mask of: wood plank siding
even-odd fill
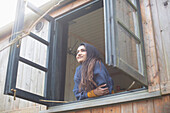
[[[150,0],[150,4],[149,5],[151,8],[153,24],[154,34],[156,46],[157,53],[157,57],[159,68],[158,74],[160,77],[160,82],[161,90],[162,94],[169,94],[170,92],[170,51],[169,47],[170,43],[170,18],[170,4],[168,4],[169,2],[165,0]]]
[[[57,113],[169,113],[170,109],[170,97],[169,95],[165,95],[167,96],[164,96],[153,98],[143,100],[135,101],[124,103],[119,103],[112,105],[102,106],[87,108],[83,109],[79,109],[71,111],[64,110],[64,112],[61,111],[55,112],[54,108],[52,111],[52,109],[48,111],[42,111],[39,113],[52,113],[50,112]]]
[[[163,96],[161,97],[152,99],[148,99],[144,100],[131,102],[127,103],[119,104],[107,106],[103,106],[95,108],[86,109],[84,110],[80,110],[69,112],[62,112],[65,113],[169,113],[170,109],[170,96]]]
[[[140,0],[140,6],[142,22],[143,32],[143,37],[145,53],[147,75],[148,79],[148,89],[149,95],[151,95],[151,92],[159,92],[159,95],[153,96],[148,96],[148,95],[144,98],[136,99],[139,97],[130,98],[126,98],[127,101],[121,101],[106,103],[107,101],[100,100],[99,102],[103,102],[104,105],[100,104],[96,104],[96,106],[88,107],[85,105],[86,107],[82,106],[78,108],[66,110],[59,113],[170,113],[170,45],[170,4],[169,0]],[[68,36],[68,51],[76,52],[76,47],[73,46],[77,43],[84,42],[90,43],[95,46],[101,53],[102,60],[105,58],[105,49],[104,26],[104,17],[103,8],[94,11],[90,14],[86,14],[83,18],[85,19],[77,18],[72,21],[69,21]],[[14,100],[13,96],[4,95],[4,90],[7,67],[10,48],[8,48],[0,52],[0,112],[5,113],[37,113],[39,112],[46,113],[49,111],[41,111],[47,109],[47,107],[36,103],[21,99],[17,98]],[[44,96],[45,73],[20,62],[19,61],[18,75],[17,80],[16,87],[24,90],[39,95]],[[41,65],[45,67],[47,62],[46,61],[47,47],[38,42],[34,39],[28,36],[22,39],[20,55],[21,56],[29,60]],[[120,53],[120,57],[129,63],[133,68],[138,69],[139,65],[137,64],[138,60],[136,50],[136,42],[130,37],[121,31],[118,37],[124,37],[119,39],[119,50],[124,52]],[[65,78],[65,89],[64,100],[68,101],[72,101],[76,100],[76,99],[72,91],[74,86],[74,76],[75,70],[78,65],[74,55],[70,53],[67,53],[66,71]],[[130,13],[130,8],[124,4],[125,0],[117,0],[116,4],[117,8],[117,17],[121,20],[135,33],[135,27],[133,22],[133,18],[134,19]],[[71,3],[65,6],[50,13],[49,15],[56,18],[83,5],[94,0],[76,0]],[[134,81],[125,76],[124,79],[120,79],[121,74],[118,72],[113,72],[112,68],[108,68],[110,75],[116,79],[114,84],[125,86],[130,86],[128,85]],[[33,26],[32,32],[41,37],[48,42],[48,28],[49,22],[43,19],[39,21],[44,22],[42,30],[38,31]],[[0,41],[0,49],[9,44],[9,37],[3,37]],[[122,96],[120,95],[115,95],[111,98],[107,97],[107,99],[112,101],[112,98],[116,98],[116,96]],[[141,85],[137,85],[136,87],[141,88]],[[90,20],[86,16],[91,16]],[[94,31],[91,30],[92,27],[94,27]],[[75,49],[72,51],[72,46]],[[82,28],[85,24],[87,26]],[[76,25],[72,23],[77,23]],[[116,89],[116,86],[113,87]],[[50,106],[48,109],[50,110]]]
[[[146,1],[140,1],[141,5],[142,24],[143,26],[144,43],[145,51],[146,63],[148,79],[148,83],[149,87],[148,87],[150,92],[155,91],[160,89],[159,82],[159,77],[158,72],[159,74],[158,66],[156,50],[155,48],[156,48],[154,36],[154,30],[152,26],[153,26],[152,23],[152,19],[150,9],[149,0],[144,0]]]

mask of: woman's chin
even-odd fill
[[[78,63],[82,63],[82,61],[78,61]]]
[[[82,63],[84,61],[80,60],[77,60],[78,63]]]

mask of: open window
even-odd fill
[[[113,65],[115,72],[120,71],[126,73],[123,75],[127,75],[134,81],[139,82],[145,86],[147,86],[146,65],[145,63],[144,50],[142,31],[141,19],[140,10],[140,5],[138,0],[123,0],[125,1],[118,0],[114,1],[110,0],[105,0],[104,5],[105,3],[105,34],[106,44],[109,46],[106,46],[106,55],[107,55],[106,59],[106,63],[110,65]],[[118,74],[121,75],[121,73]]]
[[[48,105],[49,104],[39,100],[49,99],[49,92],[50,92],[48,88],[50,85],[49,83],[51,78],[51,71],[52,61],[49,59],[52,59],[53,36],[54,26],[54,20],[51,16],[47,15],[44,16],[43,22],[39,22],[36,26],[34,31],[29,33],[29,34],[21,39],[18,38],[24,35],[23,31],[25,26],[23,25],[27,22],[25,22],[25,6],[29,7],[34,13],[39,15],[43,14],[40,9],[36,8],[35,6],[30,3],[23,0],[19,0],[17,6],[17,11],[16,18],[15,20],[11,38],[11,41],[18,39],[11,47],[10,49],[10,53],[9,58],[7,71],[6,80],[4,93],[9,95],[13,95],[15,97],[13,98],[18,97],[35,102],[46,105]],[[39,30],[41,30],[45,22],[46,25],[47,26],[45,26],[48,30],[44,37],[43,38],[38,34]],[[28,86],[22,84],[24,84],[30,83],[31,81],[35,88],[30,88],[29,84]],[[39,91],[35,90],[37,86],[38,88],[39,86]],[[36,53],[39,53],[38,58],[36,54]]]
[[[90,5],[83,10],[92,10],[85,14],[69,20],[67,20],[68,24],[68,46],[67,55],[65,83],[65,101],[74,101],[75,99],[74,95],[72,91],[74,84],[73,80],[76,67],[79,65],[76,60],[75,56],[76,50],[80,43],[85,42],[90,44],[94,46],[98,49],[101,54],[101,57],[111,76],[114,82],[114,89],[115,93],[136,89],[143,88],[141,87],[147,86],[147,81],[145,61],[143,45],[142,28],[141,24],[140,15],[139,0],[104,0],[103,5],[101,1],[97,1],[92,5]],[[96,4],[98,7],[94,8]],[[70,18],[69,17],[64,18]]]
[[[60,16],[55,19],[48,15],[44,16],[44,21],[48,32],[45,37],[41,38],[42,34],[38,35],[36,32],[31,32],[28,37],[12,45],[11,48],[8,66],[5,88],[5,94],[14,95],[21,98],[49,106],[57,104],[40,101],[43,100],[59,100],[74,101],[75,99],[72,90],[74,86],[74,80],[73,80],[76,67],[79,65],[76,60],[75,56],[78,45],[82,42],[86,42],[95,46],[101,54],[101,57],[109,72],[114,81],[114,88],[115,92],[119,92],[134,89],[140,88],[147,85],[145,60],[144,55],[142,30],[140,14],[139,1],[137,0],[93,0],[93,1]],[[15,26],[13,30],[13,35],[10,39],[14,39],[20,34],[16,34],[23,29],[24,19],[24,1],[20,0],[18,10],[18,19],[16,19]],[[23,88],[22,85],[17,85],[17,81],[22,81],[22,78],[30,79],[30,76],[35,76],[35,80],[31,80],[35,86],[39,85],[39,93],[31,89]],[[42,14],[40,10],[28,2],[27,4],[34,12]],[[37,57],[29,57],[26,51],[28,47],[29,54],[41,53],[38,58]],[[44,24],[40,22],[37,26],[37,30],[39,26]],[[32,44],[32,46],[27,46],[28,42]]]

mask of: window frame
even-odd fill
[[[50,69],[47,76],[45,86],[45,92],[44,97],[39,96],[28,92],[25,93],[25,92],[16,88],[16,75],[9,69],[14,67],[14,64],[11,65],[11,63],[17,62],[19,61],[13,60],[17,58],[17,54],[19,55],[19,51],[20,47],[18,49],[17,46],[18,42],[15,44],[11,46],[11,50],[13,49],[17,50],[17,53],[12,53],[10,51],[10,56],[8,64],[7,76],[6,81],[4,93],[10,95],[14,95],[14,92],[10,90],[12,89],[16,89],[17,90],[16,95],[17,96],[21,98],[35,102],[49,106],[59,105],[56,103],[50,103],[38,101],[41,99],[46,100],[63,100],[64,98],[64,94],[65,74],[66,67],[67,41],[67,37],[68,24],[67,22],[71,20],[93,11],[99,8],[103,7],[103,1],[105,4],[109,4],[110,0],[107,2],[109,0],[94,0],[90,2],[65,14],[61,15],[58,17],[54,19],[52,18],[52,22],[51,24],[52,26],[50,30],[51,32],[51,41],[49,52],[50,50],[50,55],[48,58],[48,68],[51,68]],[[105,56],[106,54],[106,63],[115,67],[117,67],[117,59],[115,56],[114,58],[111,56],[116,54],[116,50],[109,50],[108,47],[113,48],[115,47],[114,43],[115,37],[109,37],[108,39],[108,34],[105,30],[106,48],[105,46],[106,51]],[[115,18],[109,19],[111,17],[106,17],[109,16],[105,14],[103,18],[108,18],[108,22],[106,19],[105,24],[111,21],[112,19],[112,24],[111,29],[107,25],[107,29],[115,31]],[[39,9],[38,11],[36,7],[29,5],[36,13],[37,11],[40,15],[41,14],[40,10]],[[44,16],[46,19],[51,18],[49,15]],[[111,36],[115,36],[117,34],[113,34],[116,32],[111,32],[109,33],[113,35]],[[140,24],[140,28],[142,31],[142,27]],[[26,95],[26,98],[22,96],[24,95],[22,94]],[[15,67],[19,66],[18,65],[15,64]],[[19,31],[23,28],[21,26],[21,29],[17,31]],[[87,8],[87,7],[91,7],[92,8]],[[57,53],[61,53],[62,54],[57,54]],[[113,5],[113,2],[112,4],[109,5]],[[138,18],[141,19],[141,17]],[[109,95],[112,96],[114,95]],[[85,101],[80,101],[83,102]]]
[[[114,67],[115,69],[123,71],[136,81],[136,80],[142,84],[147,87],[148,84],[147,79],[146,64],[145,55],[144,44],[143,35],[142,24],[142,20],[140,10],[140,5],[139,0],[136,0],[137,6],[134,6],[132,2],[130,0],[126,0],[133,9],[137,11],[138,15],[139,30],[140,36],[141,37],[138,37],[121,22],[116,16],[116,1],[114,0],[103,0],[104,2],[104,6],[106,6],[104,13],[106,19],[105,20],[105,43],[107,44],[105,48],[106,54],[106,64],[107,64]],[[135,69],[120,58],[119,55],[117,41],[118,43],[118,27],[119,25],[135,39],[141,43],[141,54],[143,66],[141,67],[143,71],[143,73],[141,73],[137,70]]]
[[[31,32],[29,34],[30,37],[34,39],[47,46],[47,63],[46,67],[44,67],[38,64],[28,60],[22,57],[20,57],[20,43],[22,43],[21,40],[19,40],[15,43],[11,45],[10,50],[8,64],[6,78],[5,86],[4,90],[4,94],[10,95],[14,96],[14,100],[16,96],[17,97],[31,101],[41,104],[49,106],[52,104],[50,103],[39,101],[42,100],[48,99],[50,90],[48,90],[50,86],[49,84],[52,78],[50,77],[51,73],[52,59],[53,40],[54,28],[54,20],[51,16],[47,15],[45,15],[44,18],[45,19],[48,21],[49,21],[49,32],[48,41],[45,40]],[[39,96],[41,95],[34,94],[28,91],[25,91],[21,89],[16,87],[17,74],[18,70],[19,61],[23,63],[38,69],[42,71],[46,72],[45,77],[45,82],[44,96]],[[13,35],[11,36],[10,40],[14,40],[15,39],[19,36],[21,35],[22,37],[22,33],[19,33],[23,30],[24,24],[24,17],[25,17],[24,13],[25,9],[25,5],[27,4],[27,7],[31,9],[34,12],[38,14],[42,14],[41,10],[30,3],[23,0],[18,0],[16,14],[16,16],[13,29],[12,32]]]

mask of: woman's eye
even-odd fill
[[[83,49],[81,50],[76,52],[77,55],[79,52],[83,52],[87,51]]]
[[[85,52],[87,50],[82,50],[80,51]]]

